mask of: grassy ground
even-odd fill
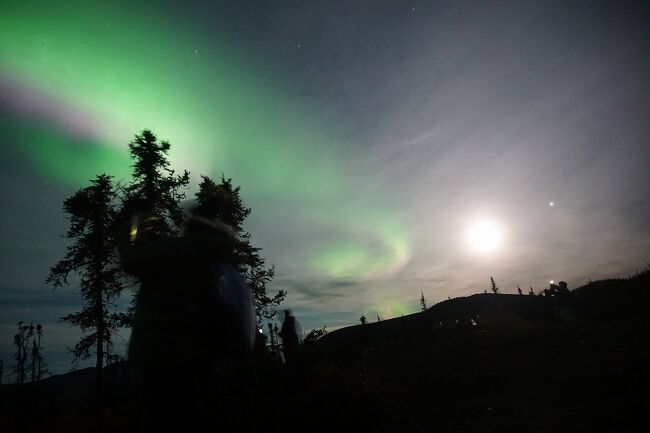
[[[383,344],[354,348],[329,356],[316,350],[305,355],[303,367],[292,374],[280,373],[249,384],[248,407],[260,417],[252,420],[236,405],[227,404],[224,413],[235,419],[248,419],[250,430],[265,431],[269,424],[279,430],[283,425],[290,431],[429,431],[452,432],[525,431],[533,432],[620,431],[641,431],[647,405],[648,368],[650,359],[646,348],[650,330],[647,321],[637,320],[631,322],[589,327],[552,327],[530,326],[520,330],[480,327],[442,330],[428,334],[387,341]],[[241,381],[223,385],[218,401],[224,401],[228,395],[242,396]]]
[[[482,295],[441,303],[425,314],[342,330],[304,348],[299,364],[293,370],[260,359],[236,370],[227,370],[209,383],[201,408],[207,422],[203,431],[304,432],[358,431],[363,432],[624,432],[645,431],[644,419],[650,408],[647,395],[650,383],[650,316],[643,310],[648,303],[648,273],[630,283],[633,290],[613,304],[592,286],[577,294],[568,306],[532,297]],[[61,380],[56,392],[45,397],[35,389],[2,388],[1,431],[93,432],[94,427],[88,391],[75,391]],[[105,413],[105,432],[139,431],[141,398],[136,380],[126,382],[110,400]],[[466,318],[478,315],[478,326],[471,326]],[[55,400],[64,395],[71,400],[57,406]],[[610,283],[619,288],[620,280]],[[464,318],[456,324],[454,317]]]

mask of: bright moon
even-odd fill
[[[503,232],[500,226],[490,221],[478,221],[470,227],[466,234],[466,239],[469,245],[476,251],[486,253],[495,251],[500,247],[503,242]]]

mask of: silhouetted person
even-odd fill
[[[235,240],[231,230],[217,220],[206,220],[195,214],[187,223],[183,235],[177,238],[156,238],[155,216],[148,218],[131,230],[133,243],[122,254],[125,270],[140,280],[141,286],[137,295],[128,352],[129,362],[140,374],[142,381],[145,426],[148,431],[164,432],[196,431],[199,423],[199,383],[205,383],[217,361],[228,355],[236,356],[251,350],[255,333],[251,292],[246,285],[231,281],[241,277],[231,265]],[[233,302],[241,305],[232,307]]]
[[[289,308],[284,311],[285,317],[279,334],[282,339],[284,356],[287,366],[291,366],[295,365],[300,343],[300,326]]]

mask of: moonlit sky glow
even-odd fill
[[[200,2],[3,1],[0,5],[0,167],[3,204],[1,211],[0,355],[8,364],[16,321],[38,321],[45,326],[46,355],[55,373],[67,370],[65,346],[71,346],[79,334],[56,320],[80,306],[71,288],[52,290],[43,283],[49,269],[64,253],[67,222],[61,208],[63,200],[104,170],[122,180],[131,174],[127,142],[145,127],[171,142],[173,168],[191,170],[195,186],[200,174],[232,176],[253,212],[246,226],[277,272],[272,288],[289,290],[287,301],[306,330],[327,325],[329,329],[357,323],[360,316],[389,318],[417,311],[421,289],[430,305],[445,298],[483,292],[492,275],[504,293],[516,293],[517,284],[543,290],[552,277],[574,288],[589,280],[630,273],[650,262],[650,45],[648,5],[644,2],[498,1],[366,1],[303,2],[299,1]]]
[[[467,231],[466,235],[466,239],[470,247],[476,251],[483,253],[498,253],[498,249],[502,247],[504,234],[503,233],[503,229],[497,224],[488,220],[479,220],[472,224]]]

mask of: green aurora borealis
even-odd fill
[[[246,202],[257,212],[273,209],[273,218],[297,217],[313,231],[327,233],[304,242],[304,250],[285,253],[312,275],[328,278],[369,278],[396,273],[409,259],[409,237],[398,212],[388,207],[354,196],[358,181],[346,174],[349,162],[341,156],[345,145],[314,107],[289,101],[277,83],[246,60],[246,54],[228,39],[217,41],[204,37],[188,24],[145,7],[115,8],[103,2],[40,2],[4,2],[0,8],[0,88],[3,94],[0,130],[12,152],[27,160],[39,175],[75,189],[86,185],[89,178],[104,171],[125,179],[130,171],[127,144],[134,134],[147,127],[172,144],[171,159],[175,170],[190,169],[195,182],[200,173],[218,177],[222,172],[241,185]],[[387,314],[394,308],[382,307]]]
[[[11,359],[14,350],[12,338],[17,321],[41,323],[48,329],[48,360],[57,372],[66,370],[74,333],[58,320],[81,306],[75,287],[56,291],[43,280],[65,251],[68,222],[61,203],[99,173],[108,173],[124,184],[132,176],[128,143],[145,128],[171,143],[171,168],[191,171],[191,182],[183,206],[189,207],[201,175],[230,177],[241,189],[243,202],[253,210],[245,226],[276,274],[268,289],[289,291],[282,308],[292,308],[305,330],[326,326],[330,330],[359,323],[361,313],[371,322],[417,312],[422,293],[428,305],[489,290],[492,276],[503,294],[518,294],[517,286],[543,290],[552,281],[564,280],[572,290],[590,281],[627,276],[644,266],[650,256],[650,112],[648,8],[641,2],[599,2],[588,7],[580,2],[472,2],[383,0],[308,2],[288,0],[229,1],[127,0],[5,0],[0,3],[0,164],[2,201],[0,232],[0,358]]]

